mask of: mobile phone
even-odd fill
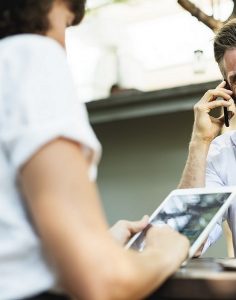
[[[229,127],[229,118],[228,109],[227,107],[223,107],[224,115],[224,122],[226,127]],[[231,90],[231,88],[228,81],[225,79],[223,80],[226,82],[225,89]],[[236,98],[232,97],[234,101],[236,100],[234,99]]]
[[[227,107],[225,107],[223,108],[224,114],[224,122],[226,127],[229,127],[229,118],[228,111]]]

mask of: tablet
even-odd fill
[[[221,188],[207,188],[181,189],[172,191],[156,210],[154,212],[149,219],[149,225],[141,232],[133,236],[126,245],[126,248],[131,248],[140,251],[142,251],[145,246],[145,235],[150,226],[162,226],[166,224],[186,236],[190,240],[189,258],[191,258],[202,244],[216,223],[222,216],[229,206],[232,201],[236,198],[236,187],[223,187]]]

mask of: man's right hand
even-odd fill
[[[194,112],[195,120],[193,129],[192,140],[200,140],[203,142],[211,142],[220,132],[224,124],[224,117],[223,115],[218,118],[215,118],[209,115],[210,111],[215,108],[220,107],[227,107],[229,112],[229,116],[233,116],[235,112],[235,107],[233,99],[231,98],[232,94],[232,91],[224,88],[227,82],[223,81],[216,88],[212,90],[208,90],[201,99],[194,107]],[[222,98],[222,100],[217,100],[217,98]]]
[[[160,227],[151,227],[148,231],[146,237],[146,249],[151,248],[156,248],[159,253],[160,253],[160,257],[166,257],[170,262],[175,269],[187,258],[188,254],[189,246],[190,244],[188,239],[183,235],[174,230],[167,225]]]

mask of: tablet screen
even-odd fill
[[[160,210],[152,215],[150,219],[150,224],[154,225],[158,225],[167,224],[174,229],[188,237],[191,245],[193,244],[215,215],[232,193],[227,192],[225,193],[211,193],[205,194],[171,195],[164,203]],[[130,247],[137,250],[141,251],[144,246],[144,240],[147,229],[143,231],[131,245]]]

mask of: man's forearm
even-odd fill
[[[204,187],[205,185],[206,160],[210,144],[210,142],[203,141],[197,140],[192,139],[189,146],[189,153],[188,157],[178,188],[187,188]]]

